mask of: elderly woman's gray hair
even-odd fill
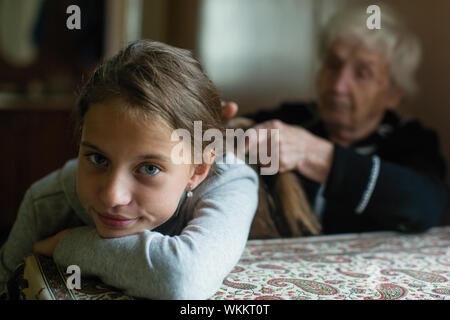
[[[334,15],[323,28],[320,36],[319,51],[320,59],[324,58],[329,47],[335,40],[340,39],[347,41],[356,41],[369,50],[373,50],[385,55],[389,66],[393,83],[405,91],[405,94],[410,96],[416,93],[417,87],[414,76],[421,59],[421,48],[418,39],[409,31],[404,23],[389,7],[381,6],[381,28],[372,30],[368,28],[366,22],[370,15],[366,11],[367,7],[357,7],[343,10]]]

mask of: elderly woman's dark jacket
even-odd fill
[[[419,232],[439,224],[447,208],[448,192],[445,183],[445,163],[441,154],[438,136],[432,130],[425,128],[417,121],[402,118],[388,110],[378,128],[368,137],[348,148],[335,144],[332,167],[326,183],[321,185],[298,174],[313,209],[321,221],[324,233],[358,232],[380,230],[396,230],[406,232]],[[258,123],[273,119],[278,119],[288,124],[302,126],[319,137],[327,138],[327,133],[323,123],[319,118],[315,104],[284,103],[277,110],[259,112],[248,116]]]

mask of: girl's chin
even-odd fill
[[[134,234],[138,233],[138,232],[131,230],[116,230],[106,229],[101,227],[97,227],[97,231],[101,238],[117,238],[129,236]]]
[[[94,220],[98,234],[103,238],[116,238],[123,237],[139,233],[138,227],[135,222],[133,226],[119,227],[114,227],[108,226],[96,219],[94,219]]]

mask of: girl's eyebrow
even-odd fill
[[[94,145],[88,142],[82,141],[81,144],[82,146],[94,149],[104,154],[104,153],[101,149]]]
[[[144,160],[158,160],[164,162],[170,162],[170,158],[167,157],[163,155],[159,154],[145,154],[147,155],[142,155],[137,157],[137,159],[141,161]]]
[[[146,155],[141,155],[136,158],[139,160],[159,160],[165,162],[169,162],[170,160],[171,159],[165,156],[166,155],[158,154],[144,154]],[[85,147],[91,148],[103,154],[107,154],[103,151],[98,147],[88,142],[82,140],[81,145]]]

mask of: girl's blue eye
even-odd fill
[[[144,165],[140,167],[139,172],[145,175],[154,175],[160,172],[160,169],[153,165]]]
[[[92,163],[96,165],[106,165],[107,161],[107,159],[103,156],[97,153],[95,153],[87,155],[88,160]]]

